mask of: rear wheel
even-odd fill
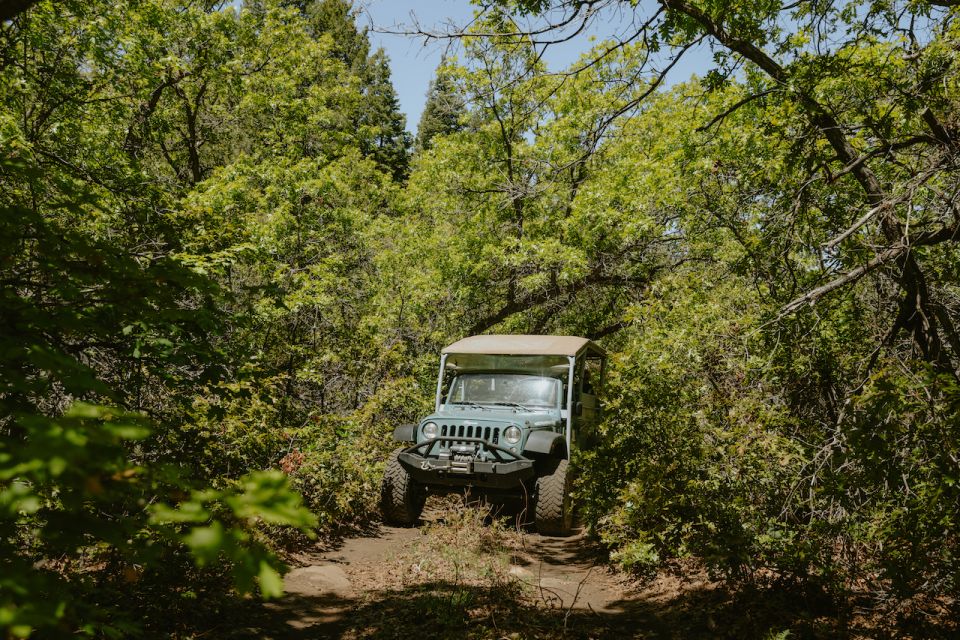
[[[392,453],[386,464],[381,489],[381,516],[386,523],[409,526],[417,523],[423,509],[426,497],[425,489],[414,480],[399,462],[398,455],[404,449],[400,448]]]
[[[567,459],[550,461],[543,474],[538,477],[536,487],[535,522],[538,530],[542,535],[561,536],[570,536],[572,528],[573,520],[570,493],[572,478],[568,471],[569,467]]]

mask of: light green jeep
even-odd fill
[[[409,525],[418,521],[427,495],[469,489],[484,494],[513,494],[529,504],[538,530],[545,535],[569,536],[573,524],[568,459],[573,447],[587,447],[594,443],[602,409],[596,393],[603,386],[605,351],[588,339],[570,336],[482,335],[463,339],[442,350],[434,411],[417,423],[396,427],[394,440],[405,444],[388,459],[381,491],[381,511],[387,523]]]

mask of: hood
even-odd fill
[[[530,410],[521,408],[465,406],[461,407],[444,407],[440,411],[431,414],[420,421],[420,425],[428,421],[450,424],[463,424],[468,423],[486,425],[514,425],[533,429],[553,427],[557,422],[561,421],[560,411],[556,409]]]

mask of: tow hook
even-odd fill
[[[421,471],[422,470],[427,471],[431,470],[432,466],[428,460],[423,460],[420,464]]]

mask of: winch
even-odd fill
[[[479,444],[475,443],[459,443],[451,446],[449,450],[452,457],[449,469],[451,473],[461,473],[468,474],[472,472],[472,464],[475,458]]]

